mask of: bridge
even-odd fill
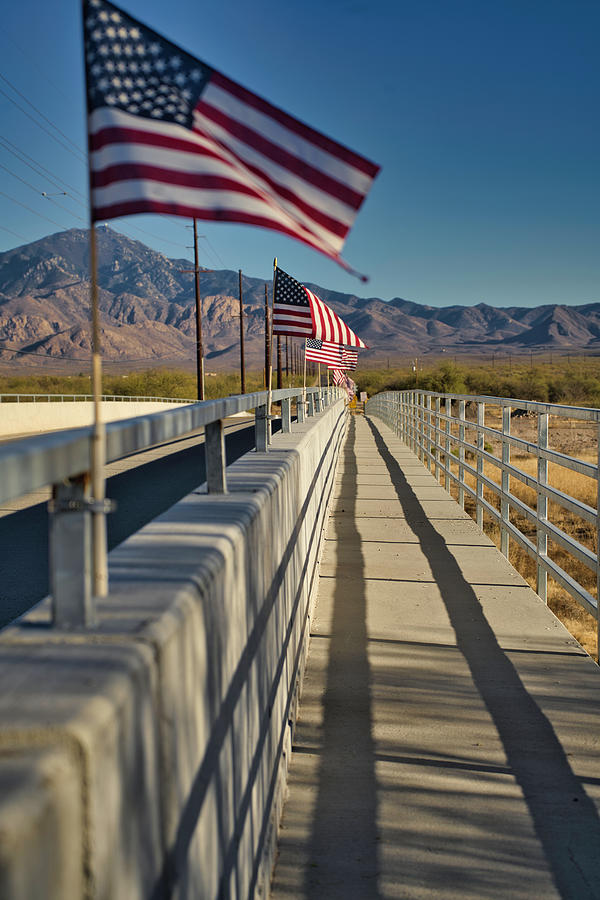
[[[0,665],[7,690],[0,704],[0,896],[59,897],[319,897],[582,898],[600,897],[598,668],[541,600],[548,572],[588,609],[596,609],[595,595],[560,568],[542,539],[562,540],[544,502],[562,500],[589,517],[598,513],[574,497],[557,497],[544,464],[556,462],[590,477],[598,468],[550,448],[546,417],[568,414],[596,424],[594,412],[520,403],[538,416],[539,442],[525,441],[538,460],[535,542],[519,532],[510,513],[520,502],[510,488],[519,471],[509,451],[524,441],[510,432],[509,410],[519,401],[499,401],[503,422],[498,453],[484,446],[491,433],[481,398],[392,394],[369,401],[365,416],[350,416],[338,394],[315,392],[305,416],[301,398],[282,391],[282,430],[269,440],[264,394],[247,398],[257,413],[257,448],[226,469],[209,465],[208,482],[111,551],[109,598],[96,604],[94,624],[60,624],[77,597],[47,599],[0,636]],[[19,443],[0,450],[0,471],[9,473],[13,493],[41,478],[74,475],[86,464],[85,449],[63,435],[61,446]],[[229,409],[199,405],[111,426],[120,451],[138,437],[224,419]],[[537,595],[461,507],[466,493],[503,527],[503,533],[529,547],[538,570]],[[500,472],[497,506],[488,497],[495,483],[483,465],[494,458]],[[571,551],[597,569],[597,557],[575,541]],[[468,403],[479,404],[474,421],[464,414]],[[448,493],[451,483],[461,491],[458,504]]]

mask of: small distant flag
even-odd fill
[[[160,213],[207,220],[243,223],[272,229],[299,240],[350,268],[339,256],[346,237],[380,167],[296,119],[194,57],[105,0],[84,0],[84,31],[87,92],[92,218],[97,221],[143,212]]]
[[[277,267],[275,271],[274,301],[273,308],[273,333],[312,338],[355,347],[366,348],[364,343],[347,325],[340,317],[315,294],[302,284]]]
[[[342,356],[342,347],[341,345],[316,339],[306,339],[306,359],[312,361],[327,365],[332,368],[341,366]]]

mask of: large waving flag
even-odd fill
[[[145,211],[267,227],[298,239],[348,267],[339,257],[344,240],[380,167],[296,119],[195,58],[105,0],[84,0],[84,26],[92,212],[93,222]]]
[[[285,334],[322,340],[354,347],[367,348],[364,343],[334,311],[315,294],[302,284],[277,267],[275,273],[273,312],[273,334]]]

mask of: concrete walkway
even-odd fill
[[[600,899],[600,671],[499,552],[406,447],[379,421],[353,417],[338,475],[337,496],[330,520],[301,705],[289,775],[289,797],[284,813],[271,900],[305,898],[374,900],[378,898],[477,900],[531,898]]]

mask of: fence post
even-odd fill
[[[597,492],[596,515],[596,537],[597,547],[596,560],[597,608],[596,612],[597,622],[597,661],[600,666],[600,421],[597,425],[597,446],[598,450],[597,465]]]
[[[450,420],[451,416],[451,398],[446,397],[445,402],[445,413],[446,417],[445,430],[446,434],[445,445],[445,489],[449,494],[451,485],[450,472],[451,444],[450,438],[451,432],[451,424]]]
[[[464,509],[465,502],[464,497],[464,470],[465,450],[464,446],[465,434],[466,402],[463,400],[459,400],[459,461],[458,474],[459,478],[458,499],[459,505]]]
[[[508,560],[510,543],[509,531],[505,524],[510,522],[510,505],[508,500],[508,496],[510,492],[510,474],[502,469],[501,482],[502,493],[501,502],[501,551]],[[506,465],[510,464],[510,444],[506,437],[510,436],[511,424],[511,407],[503,406],[502,411],[502,431],[503,435],[502,448],[502,462]]]
[[[296,395],[296,401],[297,423],[303,423],[305,419],[305,405],[304,400],[302,395]]]
[[[321,390],[319,390],[313,395],[314,399],[314,411],[317,415],[321,410]]]
[[[440,422],[441,400],[439,396],[436,396],[435,401],[434,434],[434,476],[438,482],[440,478],[441,468],[441,456],[439,448],[441,446],[440,429]]]
[[[227,493],[226,476],[226,462],[223,425],[223,420],[220,419],[205,426],[205,450],[207,485],[208,493],[217,493],[222,494]]]
[[[483,482],[481,477],[484,470],[484,462],[482,454],[485,439],[482,429],[485,423],[485,403],[477,400],[477,479],[476,492],[477,496],[476,511],[476,518],[477,524],[483,531],[483,506],[481,501],[483,500]]]
[[[89,505],[91,490],[89,474],[84,474],[53,486],[53,497],[49,504],[49,568],[53,623],[56,627],[65,628],[95,625],[95,609],[92,593],[91,511]]]
[[[311,418],[314,414],[314,394],[310,392],[307,396],[307,416]]]
[[[291,402],[289,397],[287,398],[283,398],[281,402],[282,431],[282,433],[291,433]]]
[[[431,457],[432,436],[433,414],[433,404],[431,395],[427,395],[426,410],[426,419],[427,425],[426,430],[427,434],[426,441],[427,441],[425,450],[426,454],[427,466],[430,472],[435,472],[435,464]]]
[[[536,506],[537,520],[537,557],[536,566],[537,570],[536,587],[537,592],[543,601],[547,604],[547,571],[541,562],[542,558],[547,556],[548,544],[547,534],[542,527],[542,522],[548,518],[548,497],[538,489]],[[538,486],[548,486],[548,460],[540,455],[539,450],[548,450],[548,429],[549,417],[548,413],[538,413]]]
[[[268,427],[269,421],[268,417],[267,404],[256,407],[255,414],[255,438],[256,450],[260,452],[266,452],[268,449],[268,442],[269,431]]]

